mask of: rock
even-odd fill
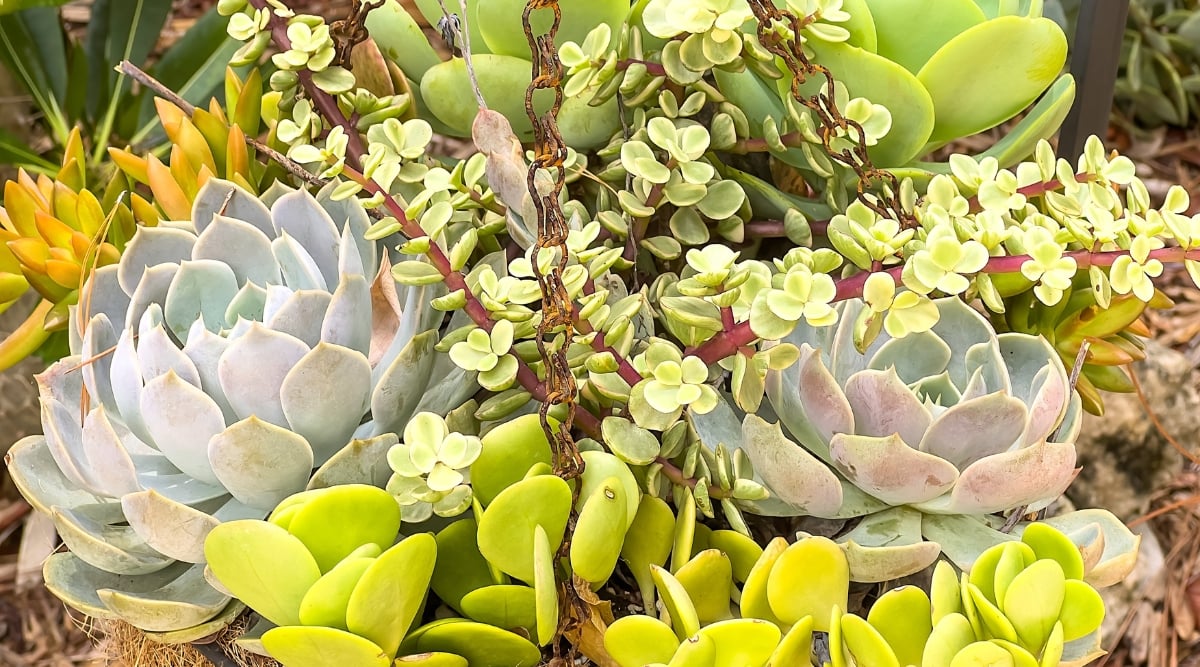
[[[1180,469],[1183,458],[1160,433],[1134,394],[1110,394],[1105,395],[1105,416],[1086,415],[1076,444],[1081,472],[1067,493],[1078,507],[1104,507],[1126,521],[1145,513],[1151,494],[1167,484]],[[1178,442],[1187,444],[1200,442],[1200,392],[1196,388],[1195,368],[1184,355],[1150,340],[1146,347],[1147,359],[1136,365],[1136,371],[1147,399],[1166,431]]]

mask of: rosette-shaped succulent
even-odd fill
[[[306,488],[360,481],[381,486],[387,480],[386,450],[423,399],[439,410],[460,404],[476,389],[470,375],[446,363],[435,368],[433,311],[412,305],[401,319],[399,303],[429,300],[424,292],[397,295],[386,267],[374,283],[379,255],[375,245],[362,239],[369,222],[360,206],[278,189],[269,192],[270,206],[229,182],[210,179],[197,196],[190,220],[141,230],[129,244],[119,264],[97,270],[70,322],[74,352],[39,376],[44,434],[19,442],[9,456],[10,473],[32,506],[51,515],[70,552],[53,555],[44,568],[47,586],[68,604],[94,617],[121,618],[168,641],[189,641],[217,629],[233,613],[228,597],[205,583],[204,536],[221,521],[263,517],[283,499]]]
[[[817,328],[801,324],[786,340],[800,348],[799,361],[789,369],[768,374],[767,393],[774,412],[795,442],[756,416],[746,418],[744,447],[774,498],[755,505],[754,511],[848,517],[870,515],[845,539],[861,552],[886,545],[894,551],[852,558],[857,579],[877,580],[903,570],[916,571],[931,564],[940,551],[937,544],[920,542],[926,524],[940,516],[981,516],[1021,508],[1042,508],[1063,493],[1075,475],[1076,452],[1073,443],[1082,410],[1059,357],[1043,338],[1021,334],[995,334],[985,318],[957,298],[935,300],[941,317],[931,330],[895,339],[883,332],[863,353],[856,350],[854,332],[863,303],[851,302],[842,307],[837,326]],[[903,543],[907,557],[895,551]]]

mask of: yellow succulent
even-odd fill
[[[54,179],[41,174],[36,179],[23,170],[3,187],[4,202],[0,212],[0,312],[6,310],[31,288],[43,298],[19,328],[0,343],[0,370],[6,369],[37,350],[51,334],[67,327],[69,307],[77,303],[81,287],[93,268],[117,262],[125,242],[132,236],[137,220],[156,224],[152,206],[142,198],[129,192],[124,177],[117,174],[99,196],[87,188],[83,145],[79,129],[74,129],[65,144],[63,164]]]
[[[172,103],[155,98],[157,114],[171,145],[168,164],[164,164],[157,155],[138,156],[129,149],[109,148],[110,157],[129,178],[148,187],[163,220],[189,220],[195,195],[208,179],[214,176],[234,182],[253,194],[261,191],[260,185],[270,181],[269,168],[253,159],[245,140],[246,136],[258,136],[262,118],[261,114],[263,97],[261,76],[255,69],[244,82],[230,69],[226,70],[225,88],[228,113],[215,99],[209,101],[208,110],[197,107],[191,117]]]

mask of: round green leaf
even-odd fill
[[[782,634],[779,628],[772,623],[757,619],[731,619],[704,626],[699,632],[699,636],[711,638],[715,648],[714,665],[727,666],[765,665],[780,641]]]
[[[621,556],[626,562],[638,583],[643,603],[646,608],[653,608],[654,588],[650,570],[651,565],[664,566],[672,550],[675,519],[674,514],[666,502],[659,498],[644,493],[634,520],[626,532],[621,551]]]
[[[643,615],[632,615],[618,619],[606,629],[604,636],[604,646],[611,657],[622,667],[643,667],[648,664],[669,662],[680,643],[671,627],[656,618]]]
[[[558,594],[554,566],[554,554],[548,537],[542,525],[538,524],[534,528],[533,558],[536,626],[536,633],[538,644],[544,646],[553,639],[559,622]]]
[[[299,617],[302,624],[314,626],[325,626],[348,630],[346,623],[346,610],[350,597],[363,574],[374,562],[375,558],[347,558],[327,573],[308,590],[301,602],[299,610]]]
[[[842,615],[840,620],[843,642],[845,647],[854,658],[856,664],[869,665],[880,667],[901,667],[902,663],[897,658],[896,654],[880,632],[868,622],[853,614]],[[837,646],[830,649],[837,652]]]
[[[535,589],[521,585],[489,585],[472,591],[461,598],[461,606],[465,614],[473,620],[502,628],[519,628],[536,629],[535,600]]]
[[[495,427],[482,437],[482,451],[471,467],[471,482],[475,497],[486,506],[507,487],[523,479],[531,467],[539,463],[552,464],[552,455],[546,435],[536,414],[522,416]]]
[[[553,551],[562,540],[571,507],[571,490],[567,483],[557,476],[543,475],[522,480],[502,491],[487,508],[479,520],[478,541],[480,553],[491,563],[506,573],[528,583],[534,582],[535,531],[538,526],[542,527]]]
[[[1104,603],[1099,593],[1090,585],[1078,580],[1068,579],[1064,583],[1065,594],[1059,619],[1062,625],[1062,640],[1067,642],[1075,640],[1090,634],[1100,627],[1105,615]]]
[[[533,643],[516,634],[490,625],[468,621],[454,620],[454,622],[434,622],[415,631],[415,651],[437,651],[455,654],[464,657],[471,667],[535,667],[541,662],[541,652]]]
[[[223,523],[213,528],[205,542],[205,555],[209,568],[220,583],[249,607],[278,626],[300,625],[299,606],[308,589],[320,579],[321,571],[311,553],[299,539],[274,524],[255,520],[240,520]]]
[[[936,623],[923,652],[920,666],[925,667],[949,667],[957,654],[963,649],[975,641],[975,633],[969,620],[962,613],[949,613]]]
[[[960,651],[949,663],[949,667],[1014,667],[1014,661],[1011,654],[1002,647],[994,643],[986,641],[972,643]]]
[[[494,53],[514,56],[528,61],[531,57],[530,47],[523,31],[522,16],[526,3],[522,0],[479,0],[477,12],[480,25],[479,29],[489,49]],[[590,31],[599,24],[607,24],[614,35],[619,33],[622,22],[629,10],[628,0],[593,0],[589,2],[564,3],[561,12],[562,19],[555,41],[560,45],[567,41],[583,44]],[[531,24],[535,35],[544,33],[550,26],[552,14],[548,11],[539,11],[531,14]]]
[[[585,463],[585,468],[580,489],[580,499],[591,499],[597,488],[606,483],[608,479],[615,477],[623,486],[626,511],[625,526],[631,525],[638,512],[641,496],[641,489],[629,466],[615,456],[602,451],[586,451],[581,454]]]
[[[917,73],[933,54],[946,43],[963,31],[986,20],[985,15],[972,0],[939,0],[936,5],[937,20],[929,20],[929,13],[933,7],[928,0],[866,0],[877,29],[878,47],[876,53],[899,64],[912,73]]]
[[[716,645],[711,637],[698,635],[683,640],[667,667],[711,667],[715,664],[716,656]]]
[[[436,537],[438,556],[430,586],[441,600],[462,613],[472,615],[461,606],[461,601],[472,591],[495,584],[487,562],[479,551],[477,540],[477,525],[475,519],[461,519],[451,524],[438,533]]]
[[[756,563],[763,553],[763,549],[753,539],[733,530],[716,530],[711,533],[708,541],[710,548],[718,549],[729,558],[732,568],[733,579],[740,582],[745,582]]]
[[[995,126],[1014,116],[1036,99],[1058,76],[1066,60],[1067,42],[1062,29],[1050,19],[1015,16],[1003,16],[978,24],[957,35],[936,52],[916,75],[933,101],[936,124],[929,139],[938,143],[970,135]]]
[[[768,585],[773,568],[788,546],[786,539],[777,536],[768,544],[750,572],[743,587],[740,603],[742,617],[770,620],[778,625],[785,625],[772,610],[768,598]]]
[[[628,420],[620,417],[609,417],[604,419],[601,425],[604,440],[613,454],[625,462],[632,465],[647,465],[653,462],[660,452],[660,444],[658,440],[650,431],[640,428]]]
[[[368,639],[336,628],[292,625],[270,629],[262,636],[262,644],[272,657],[289,667],[327,667],[331,665],[353,665],[357,667],[388,667],[393,659]]]
[[[730,607],[731,594],[733,586],[732,569],[729,558],[719,550],[709,549],[700,552],[685,564],[675,573],[675,577],[687,592],[695,607],[698,618],[703,625],[732,618]]]
[[[395,541],[400,525],[400,509],[394,498],[384,490],[372,486],[357,484],[331,487],[317,491],[308,497],[292,517],[287,531],[297,537],[310,551],[323,572],[327,572],[350,553],[364,544],[372,543],[386,550]]]
[[[1065,579],[1062,568],[1054,560],[1039,560],[1028,567],[1012,581],[1005,595],[1001,607],[1015,629],[1023,645],[1039,650],[1045,643],[1059,618],[1065,596]]]
[[[881,596],[870,609],[867,620],[887,642],[901,665],[920,665],[922,653],[932,631],[930,599],[921,588],[914,586],[903,586],[891,590]]]
[[[816,630],[830,631],[825,624],[834,607],[844,609],[847,605],[849,582],[849,570],[844,552],[837,544],[827,538],[815,536],[802,539],[785,550],[772,567],[767,584],[767,595],[771,610],[786,624],[794,623],[806,616],[813,616]],[[811,573],[821,573],[815,578]]]
[[[1083,579],[1084,573],[1084,564],[1079,548],[1062,532],[1044,523],[1034,522],[1025,527],[1021,535],[1021,541],[1030,546],[1038,559],[1048,559],[1055,560],[1063,568],[1064,576],[1068,579]]]
[[[580,512],[570,548],[570,559],[573,572],[588,582],[599,583],[606,581],[612,573],[620,554],[623,538],[627,525],[627,506],[624,487],[616,477],[610,477],[593,491]]]
[[[349,599],[346,614],[347,625],[350,631],[373,640],[390,656],[394,656],[424,601],[437,557],[437,544],[432,534],[422,533],[407,538],[381,554],[364,573]]]

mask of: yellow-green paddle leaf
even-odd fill
[[[691,637],[699,630],[700,624],[696,609],[683,586],[671,573],[662,567],[651,566],[651,570],[657,590],[670,617],[676,634],[681,640]]]
[[[293,625],[270,629],[262,636],[262,644],[271,656],[287,667],[327,667],[331,665],[352,665],[356,667],[388,667],[392,662],[392,657],[368,639],[339,629],[326,627]]]
[[[559,620],[559,612],[557,586],[554,570],[554,555],[548,536],[540,524],[534,527],[533,557],[535,602],[536,634],[539,645],[545,645],[553,639]]]
[[[567,483],[557,476],[544,475],[521,480],[501,491],[483,513],[479,520],[477,539],[480,553],[501,571],[529,583],[534,582],[535,529],[541,526],[550,544],[550,550],[554,552],[562,539],[571,508],[571,490]]]
[[[470,592],[496,583],[486,560],[480,553],[477,543],[477,525],[475,519],[460,519],[441,530],[436,537],[438,556],[430,586],[441,600],[462,613],[467,613],[461,606],[461,600]]]
[[[934,53],[916,75],[932,99],[936,121],[931,137],[931,141],[948,141],[958,137],[968,136],[997,125],[1014,116],[1035,100],[1058,76],[1066,60],[1067,40],[1061,28],[1050,19],[1015,16],[1004,16],[980,23],[961,32]]]
[[[612,454],[594,450],[580,453],[586,465],[580,488],[580,498],[585,504],[592,498],[596,488],[614,477],[620,482],[624,489],[627,515],[625,526],[630,525],[636,516],[640,503],[641,491],[636,478],[628,465]]]
[[[877,30],[877,53],[899,64],[915,74],[939,48],[962,31],[986,20],[985,15],[972,0],[939,0],[937,6],[937,20],[929,20],[929,0],[866,0]]]
[[[359,484],[337,486],[313,491],[303,502],[290,520],[287,530],[307,547],[323,572],[327,572],[354,550],[364,544],[372,543],[385,550],[394,543],[401,523],[399,506],[391,494],[377,487]]]
[[[552,464],[552,456],[550,448],[537,414],[522,416],[494,427],[481,438],[482,449],[478,457],[471,467],[471,484],[474,495],[486,507],[501,491],[524,478],[531,467],[539,463]],[[474,107],[470,116],[474,118]]]
[[[638,584],[644,606],[649,609],[654,606],[654,585],[650,570],[650,565],[661,566],[665,565],[672,549],[675,516],[667,503],[661,499],[647,494],[643,494],[634,520],[626,532],[620,555],[628,566]]]
[[[628,525],[625,489],[616,477],[609,477],[590,494],[580,511],[570,547],[570,561],[573,572],[588,582],[599,583],[606,581],[613,572],[622,547],[622,539]]]
[[[1011,582],[1002,604],[1002,609],[1014,627],[1023,645],[1039,650],[1045,643],[1059,618],[1065,598],[1065,579],[1062,568],[1054,560],[1039,560],[1028,567]]]
[[[299,608],[306,591],[322,576],[316,561],[302,542],[282,528],[267,522],[255,520],[239,520],[223,523],[213,528],[205,542],[205,554],[209,569],[221,584],[249,607],[279,626],[300,625]]]
[[[1068,642],[1087,636],[1099,628],[1105,616],[1104,602],[1099,593],[1091,586],[1079,580],[1067,579],[1064,585],[1064,597],[1059,618],[1062,625],[1063,641]]]
[[[299,617],[302,624],[314,626],[325,626],[348,630],[346,623],[346,610],[350,597],[363,574],[374,562],[375,558],[347,558],[319,579],[307,592],[301,602],[299,610]]]
[[[992,642],[1006,650],[1012,658],[1014,667],[1039,667],[1038,661],[1027,649],[1017,644],[1000,639],[992,638]]]
[[[1012,623],[998,607],[985,597],[979,589],[972,584],[968,584],[968,589],[975,611],[982,625],[990,637],[996,637],[1014,642],[1018,641],[1018,634]]]
[[[438,652],[428,652],[399,657],[393,662],[393,667],[469,667],[469,663],[464,657],[450,653]]]
[[[949,663],[949,667],[1015,667],[1014,661],[1011,654],[1002,647],[989,641],[981,641],[972,643],[959,652]]]
[[[763,548],[756,543],[753,539],[735,530],[715,530],[710,534],[708,542],[710,548],[718,549],[729,558],[732,568],[732,574],[735,581],[744,583],[748,578],[750,573],[763,552]]]
[[[685,488],[683,492],[684,500],[675,521],[674,532],[674,540],[671,558],[671,572],[677,572],[691,557],[696,529],[696,512],[697,508],[695,498],[691,490]]]
[[[532,630],[536,628],[535,589],[521,585],[492,585],[476,589],[465,595],[461,601],[463,612],[473,620],[502,628],[524,628]]]
[[[1043,650],[1039,667],[1058,667],[1064,652],[1064,637],[1062,623],[1056,623]]]
[[[709,549],[699,553],[675,572],[675,577],[683,587],[694,604],[699,621],[703,625],[732,618],[730,608],[731,594],[733,586],[731,564],[729,558],[719,550]]]
[[[932,614],[930,598],[921,588],[914,586],[903,586],[887,592],[878,598],[868,613],[867,620],[887,642],[901,665],[919,665],[922,653],[932,631]]]
[[[669,662],[679,646],[679,640],[670,626],[655,618],[643,615],[632,615],[618,619],[606,629],[603,640],[605,649],[620,667],[643,667],[648,664]]]
[[[997,563],[994,576],[994,589],[988,599],[998,605],[1005,599],[1005,595],[1013,580],[1027,567],[1037,560],[1031,548],[1021,548],[1027,546],[1018,542],[1006,542],[1000,559]]]
[[[783,637],[772,654],[768,662],[771,667],[789,665],[802,665],[811,660],[813,637],[813,617],[805,617],[793,625]]]
[[[950,613],[936,623],[922,654],[921,667],[949,667],[957,654],[976,640],[976,635],[969,620],[963,615],[959,613]]]
[[[841,616],[840,622],[843,645],[854,659],[855,664],[868,665],[875,667],[903,667],[889,644],[880,632],[868,622],[853,614]],[[831,647],[831,652],[839,651],[840,647]]]
[[[788,626],[806,616],[814,617],[816,630],[829,632],[829,628],[824,625],[834,607],[842,609],[848,604],[849,570],[844,551],[834,542],[825,537],[814,536],[802,539],[786,549],[772,567],[767,586],[767,596],[772,612]]]
[[[395,654],[422,606],[427,592],[437,556],[437,546],[434,537],[428,533],[420,533],[406,538],[380,555],[364,573],[349,599],[346,614],[347,626],[350,631],[373,640],[391,657]]]
[[[715,667],[760,667],[767,663],[780,641],[782,634],[779,628],[773,623],[757,619],[731,619],[705,626],[698,632],[699,636],[711,638],[715,647],[714,663]]]
[[[684,640],[679,646],[667,667],[715,667],[716,651],[715,643],[710,637],[697,635]]]
[[[777,617],[770,607],[768,596],[768,584],[774,566],[788,546],[786,539],[781,537],[775,537],[765,548],[762,555],[754,565],[743,586],[740,601],[741,617],[756,618],[770,621],[782,627],[787,625]]]
[[[452,622],[436,621],[414,631],[415,639],[410,637],[414,652],[446,652],[464,657],[471,667],[535,667],[541,663],[541,652],[533,643],[517,634],[485,624],[465,620],[447,619]]]
[[[1021,536],[1021,541],[1030,546],[1038,559],[1048,559],[1055,560],[1062,568],[1066,579],[1084,579],[1084,562],[1079,548],[1062,532],[1044,523],[1036,522],[1026,526]]]
[[[959,579],[954,570],[953,566],[946,561],[939,561],[935,567],[931,585],[931,618],[934,626],[946,615],[963,612]]]

